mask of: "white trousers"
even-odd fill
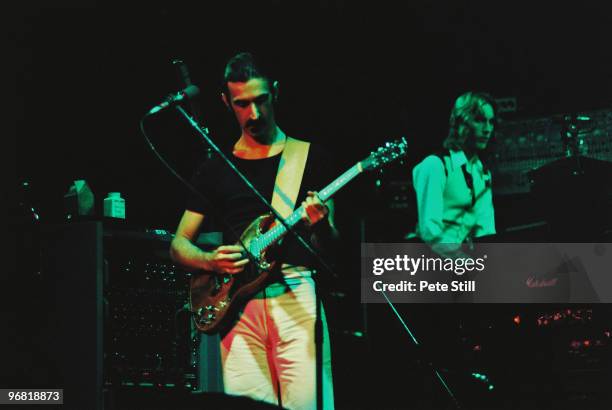
[[[285,278],[285,283],[273,283],[254,296],[246,305],[237,324],[221,339],[221,354],[225,394],[247,396],[254,399],[274,404],[282,403],[283,408],[294,410],[316,410],[316,360],[314,332],[316,310],[314,281],[309,277]],[[323,366],[322,370],[323,410],[330,410],[334,408],[330,346],[328,331],[324,313],[321,307],[323,330]]]

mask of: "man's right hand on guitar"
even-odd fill
[[[238,245],[223,245],[210,252],[206,252],[206,259],[204,263],[204,269],[210,271],[222,274],[235,274],[243,271],[245,266],[249,261],[249,259],[244,257],[243,247]]]

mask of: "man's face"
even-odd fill
[[[231,107],[242,130],[256,139],[261,140],[265,140],[274,129],[275,125],[274,113],[272,101],[272,91],[266,79],[260,78],[253,78],[245,82],[227,82],[228,94],[226,97],[226,102]]]
[[[480,108],[480,112],[475,116],[474,120],[470,123],[474,135],[472,135],[474,147],[478,150],[485,150],[493,133],[494,125],[494,118],[495,114],[492,105],[484,103]]]

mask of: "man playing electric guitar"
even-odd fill
[[[229,328],[223,328],[221,335],[221,351],[225,393],[246,396],[292,409],[314,409],[316,405],[316,373],[314,329],[316,311],[314,285],[309,266],[313,266],[310,256],[290,234],[284,239],[276,273],[271,275],[263,288],[248,299]],[[268,75],[249,53],[239,53],[228,61],[225,71],[222,100],[233,113],[241,130],[240,137],[233,147],[232,161],[274,207],[284,217],[299,206],[295,198],[303,199],[303,223],[296,229],[319,250],[330,249],[338,235],[334,222],[334,209],[332,199],[323,203],[315,192],[309,190],[324,186],[334,177],[330,168],[331,160],[318,148],[286,136],[275,122],[274,103],[278,97],[278,83]],[[178,263],[214,275],[238,277],[250,263],[238,241],[240,235],[250,223],[268,210],[220,158],[216,157],[204,162],[196,172],[192,182],[223,215],[216,215],[226,221],[229,226],[224,232],[224,244],[207,253],[194,245],[206,215],[213,212],[196,197],[189,198],[171,245],[171,256]],[[324,409],[334,408],[329,338],[323,313],[322,390]]]

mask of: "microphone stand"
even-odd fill
[[[180,85],[181,83],[181,88],[185,88],[193,84],[186,63],[181,59],[173,59],[172,64],[175,68]],[[196,99],[190,98],[189,101],[189,106],[191,114],[196,121],[201,121],[201,112],[200,105]],[[206,146],[206,160],[211,159],[213,154],[211,146]]]
[[[425,364],[436,377],[443,387],[454,404],[456,409],[461,409],[460,403],[441,374],[436,368],[432,360],[427,354],[423,354],[422,346],[416,338],[388,296],[385,291],[381,291],[381,292],[387,303],[410,337],[413,343],[419,349],[421,359],[425,361]]]
[[[208,129],[199,125],[197,121],[193,118],[177,103],[175,108],[203,138],[213,151],[217,153],[229,167],[244,183],[276,218],[298,241],[317,261],[321,266],[335,278],[338,277],[333,270],[325,261],[318,252],[313,249],[285,220],[262,195],[219,148],[212,140],[208,134]],[[316,373],[316,395],[317,409],[323,410],[322,372],[323,342],[323,333],[321,313],[321,300],[316,278],[316,271],[314,268],[310,273],[314,284],[315,298],[315,347],[316,357],[315,361]],[[246,253],[250,255],[249,250],[245,249]],[[255,259],[251,256],[251,262]]]

